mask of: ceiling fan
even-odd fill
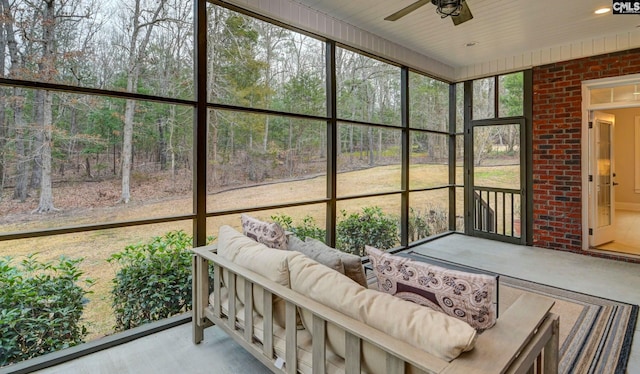
[[[465,0],[419,0],[385,18],[385,20],[391,21],[395,21],[403,17],[425,5],[431,3],[435,5],[437,13],[443,18],[450,16],[453,22],[456,26],[464,22],[471,20],[473,16]]]

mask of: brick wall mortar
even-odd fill
[[[582,103],[581,83],[586,80],[640,73],[640,49],[630,50],[540,66],[533,68],[533,198],[534,202],[533,221],[533,244],[536,246],[640,263],[640,259],[631,259],[613,254],[586,252],[582,251],[582,173],[581,169]]]

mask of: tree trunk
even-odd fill
[[[48,91],[44,91],[44,107],[43,128],[42,132],[43,136],[43,140],[41,148],[42,174],[40,192],[40,198],[39,205],[35,212],[42,213],[57,211],[54,205],[52,189],[52,180],[51,176],[52,168],[52,160],[51,153],[53,141],[52,138],[52,129],[53,125],[52,120],[52,93]]]
[[[177,176],[177,172],[175,156],[175,151],[173,146],[173,142],[174,128],[176,121],[176,115],[175,106],[172,106],[170,110],[170,116],[168,130],[169,133],[166,153],[170,156],[170,165],[172,178],[173,180]]]
[[[217,186],[218,182],[218,144],[219,140],[218,131],[218,119],[216,113],[211,110],[207,110],[207,118],[208,128],[211,134],[208,138],[210,141],[209,150],[210,156],[210,160],[212,164],[211,177],[211,181],[213,184],[213,186]]]
[[[38,127],[35,131],[33,138],[34,144],[33,150],[34,150],[29,187],[32,190],[40,188],[42,179],[42,155],[44,138],[43,134],[44,128],[44,91],[38,90],[35,94],[34,102],[36,123]]]
[[[127,204],[130,200],[130,178],[132,158],[133,125],[134,114],[135,110],[135,100],[126,100],[124,121],[123,138],[123,147],[121,155],[122,169],[122,185],[120,202]]]
[[[294,173],[293,174],[294,168],[294,159],[293,159],[296,153],[296,152],[293,148],[293,126],[292,119],[289,119],[289,123],[288,140],[286,156],[287,162],[287,166],[289,174],[289,177],[292,177]]]
[[[28,195],[28,160],[26,156],[25,143],[24,136],[25,138],[26,125],[24,119],[24,96],[23,89],[17,87],[13,89],[14,95],[13,104],[15,131],[15,145],[17,161],[16,166],[16,181],[13,195],[13,199],[19,200],[21,202],[25,202]]]
[[[3,86],[0,90],[0,201],[2,201],[5,182],[5,173],[6,155],[5,147],[8,134],[6,119],[6,95],[7,91]],[[0,50],[5,53],[7,46],[7,42],[6,35],[4,31],[4,24],[0,22]],[[4,76],[6,65],[5,60],[3,57],[0,61],[0,76]]]
[[[4,88],[0,88],[0,201],[2,201],[5,182],[5,173],[6,155],[5,149],[6,141],[8,134],[6,120],[6,114],[5,110],[6,106],[6,91]],[[4,63],[0,62],[0,65],[4,65]],[[4,44],[1,48],[4,50]],[[4,70],[4,66],[0,66]]]
[[[160,166],[160,170],[166,170],[167,166],[167,151],[166,130],[166,126],[165,122],[163,118],[159,118],[158,121],[158,159]]]
[[[374,166],[375,162],[374,155],[375,150],[374,141],[373,128],[369,126],[368,131],[367,137],[368,143],[368,160],[369,166]]]
[[[382,136],[382,130],[378,130],[378,158],[377,156],[378,161],[381,161],[383,156]]]
[[[93,177],[91,173],[91,166],[89,157],[85,157],[85,164],[86,174],[87,178],[92,179],[93,179]]]
[[[70,107],[70,139],[69,144],[67,150],[67,156],[68,160],[72,160],[72,155],[76,152],[74,152],[76,145],[76,135],[78,134],[77,113],[78,112],[75,106]],[[79,81],[78,83],[79,87],[80,85]]]
[[[13,88],[12,106],[14,119],[15,133],[15,147],[16,157],[15,186],[12,198],[24,202],[28,195],[27,185],[28,179],[28,161],[25,148],[26,124],[24,120],[24,104],[25,98],[24,89],[17,87]],[[19,55],[13,24],[15,22],[11,13],[10,5],[8,0],[0,0],[4,22],[4,31],[11,64],[9,72],[10,77],[16,79],[21,79],[20,72],[24,64]]]
[[[129,48],[127,82],[127,92],[136,92],[140,72],[140,68],[153,28],[159,20],[159,16],[164,7],[166,0],[159,0],[156,8],[150,21],[141,24],[141,15],[146,12],[140,9],[141,0],[135,0],[135,8],[133,16],[133,25]],[[133,100],[126,100],[123,130],[123,145],[121,157],[122,173],[122,186],[120,202],[127,204],[130,200],[130,180],[133,155],[132,151],[133,147],[133,124],[136,102]],[[138,40],[140,33],[144,29],[145,32],[141,40]]]
[[[263,151],[266,153],[268,149],[268,140],[270,116],[265,116],[264,136],[263,139]]]
[[[38,123],[41,127],[38,133],[41,143],[37,145],[36,160],[34,170],[39,169],[40,181],[40,198],[38,208],[33,212],[42,213],[46,213],[57,210],[54,206],[52,188],[52,147],[53,143],[52,134],[53,123],[52,110],[53,94],[49,91],[41,91],[39,93],[40,102],[37,101],[37,117]],[[43,23],[43,56],[42,61],[38,64],[40,77],[48,81],[52,80],[55,73],[55,32],[56,22],[54,9],[55,5],[55,0],[45,1],[45,13]],[[39,104],[43,105],[38,110]]]

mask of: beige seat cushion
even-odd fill
[[[309,332],[304,330],[297,330],[297,345],[298,373],[312,374],[312,338]],[[286,355],[286,336],[285,329],[279,326],[274,326],[273,334],[274,348],[275,354],[279,357],[284,359]],[[344,373],[344,360],[329,349],[326,352],[326,372],[330,374],[337,374]],[[253,336],[259,343],[263,343],[264,335],[264,325],[263,318],[254,312],[253,323]],[[237,304],[236,321],[236,327],[239,329],[244,329],[244,306]],[[225,288],[221,288],[221,307],[223,315],[228,316],[228,290]],[[213,292],[209,297],[210,304],[213,305],[214,301]]]
[[[218,253],[223,257],[246,269],[250,270],[290,289],[288,263],[289,259],[303,255],[296,252],[286,251],[270,248],[247,237],[229,226],[222,226],[219,231],[218,242]],[[284,301],[275,295],[273,299],[274,313],[274,323],[284,327],[285,315]],[[264,312],[263,295],[263,288],[256,285],[253,289],[253,299],[254,309],[262,316]],[[241,304],[245,303],[245,288],[244,279],[238,278],[236,284],[236,291],[238,300]],[[229,273],[225,270],[222,275],[224,287],[229,285]]]
[[[473,349],[476,338],[476,331],[466,323],[444,314],[375,290],[368,289],[350,281],[342,275],[304,256],[292,258],[289,262],[291,288],[296,291],[339,312],[366,324],[446,361],[451,361],[463,352]],[[381,357],[365,357],[363,359],[366,366],[375,372]],[[340,355],[344,350],[344,343],[333,341],[332,337],[328,336],[333,351]],[[309,324],[308,318],[303,314],[303,323]],[[370,360],[376,360],[375,364]]]

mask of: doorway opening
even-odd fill
[[[526,205],[526,166],[525,154],[522,150],[521,144],[525,144],[525,119],[511,119],[471,120],[470,155],[468,178],[470,187],[467,192],[467,200],[471,202],[471,223],[469,228],[471,235],[501,241],[520,244],[524,244],[525,238],[522,234],[523,224],[526,220],[526,215],[521,214]],[[486,152],[489,147],[494,152]],[[508,142],[502,139],[511,139]],[[493,150],[498,147],[498,151]]]
[[[583,82],[583,167],[583,249],[614,252],[625,255],[640,256],[640,176],[640,75],[634,75]]]

